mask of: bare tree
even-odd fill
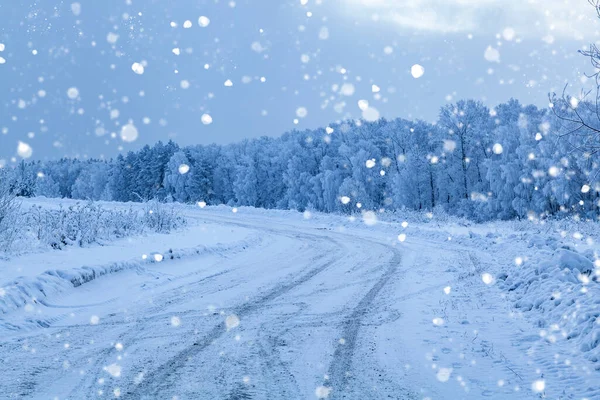
[[[562,94],[550,93],[549,98],[551,111],[559,124],[559,139],[568,138],[573,150],[584,152],[588,157],[600,151],[600,50],[597,45],[592,43],[587,50],[580,50],[579,53],[587,57],[594,68],[594,72],[585,75],[595,83],[595,87],[587,91],[583,91],[576,97],[566,93],[568,84],[564,88]],[[587,0],[596,11],[596,15],[600,18],[600,0]]]

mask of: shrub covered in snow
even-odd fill
[[[18,231],[18,217],[20,209],[20,204],[12,193],[8,184],[8,180],[2,179],[2,171],[0,171],[0,252],[8,250],[16,238]]]
[[[101,206],[93,202],[79,203],[66,207],[60,206],[57,210],[34,205],[27,209],[20,208],[18,204],[12,196],[5,194],[0,200],[0,205],[7,203],[8,207],[0,207],[5,211],[0,211],[0,253],[8,254],[15,250],[30,250],[34,247],[61,249],[67,246],[83,246],[119,238],[151,232],[166,233],[186,224],[185,219],[178,215],[175,208],[156,202],[148,202],[142,209],[133,207],[125,210],[112,209]],[[20,243],[19,249],[14,248],[16,243]]]
[[[503,288],[513,294],[516,307],[524,312],[535,312],[541,336],[550,343],[565,340],[575,342],[580,351],[584,352],[589,360],[595,363],[600,371],[600,267],[589,258],[565,246],[557,247],[556,241],[545,240],[540,236],[533,236],[529,243],[530,247],[534,247],[547,252],[548,256],[510,269],[508,273],[502,275],[500,281]],[[546,254],[540,251],[540,255]]]

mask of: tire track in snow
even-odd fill
[[[136,318],[123,324],[130,326],[126,331],[115,336],[115,340],[125,343],[130,347],[139,341],[140,333],[150,329],[154,329],[157,321],[173,313],[160,314],[166,305],[170,306],[186,301],[193,292],[208,281],[220,276],[237,272],[239,267],[224,270],[193,282],[188,282],[182,285],[170,289],[162,295],[160,303],[153,305],[144,311],[141,318]],[[323,237],[310,234],[298,234],[294,232],[272,229],[264,229],[270,233],[292,237],[296,239],[303,239],[304,245],[295,250],[302,253],[308,250],[318,248],[318,252],[303,265],[314,266],[327,257],[335,257],[341,247],[338,243]],[[97,373],[89,375],[85,381],[72,390],[69,398],[78,398],[94,396],[95,392],[91,389],[97,380],[106,377],[103,371],[103,367],[111,363],[111,349],[105,353],[100,354],[94,363]],[[157,372],[147,368],[156,364],[146,361],[141,369],[137,368],[144,376],[141,386],[147,383]],[[226,332],[222,322],[202,337],[212,336],[217,338]],[[194,345],[201,350],[205,349],[209,344],[214,344],[210,339],[201,344],[199,339]],[[127,389],[128,385],[121,385],[121,397],[130,398]],[[172,374],[161,374],[169,379],[177,380],[182,371],[175,371],[173,377],[168,377]],[[241,283],[231,279],[228,283],[228,290]],[[188,295],[182,295],[181,289],[184,287],[188,288]],[[184,345],[184,349],[175,354],[182,354],[191,344]],[[294,278],[292,274],[288,274],[285,283]],[[233,313],[237,313],[240,307],[229,310]],[[166,366],[169,362],[162,360],[160,365]],[[169,354],[166,359],[171,361],[175,358]],[[185,274],[185,277],[196,275],[196,273]],[[154,395],[142,398],[155,398]],[[189,335],[197,335],[191,331]],[[129,382],[130,388],[135,386]],[[287,261],[293,262],[288,256]],[[185,368],[185,362],[180,365]],[[132,389],[136,394],[138,389]],[[170,384],[163,387],[168,389]],[[302,270],[296,272],[297,276]],[[200,352],[195,350],[194,354]],[[178,276],[176,280],[182,277]]]
[[[352,361],[357,345],[358,334],[362,325],[362,321],[367,314],[369,307],[383,288],[388,282],[398,271],[402,258],[399,250],[392,247],[390,249],[394,254],[392,258],[388,263],[387,269],[375,284],[359,302],[349,315],[342,321],[342,333],[343,343],[338,344],[334,352],[333,359],[330,364],[328,376],[330,378],[324,382],[323,386],[331,389],[330,399],[346,398],[345,391],[349,383],[351,377],[350,373],[352,366]]]
[[[216,340],[227,332],[225,324],[221,323],[208,332],[205,336],[195,342],[190,346],[186,348],[148,374],[139,385],[130,387],[124,391],[127,399],[145,399],[156,398],[170,388],[177,377],[177,372],[192,358],[206,349]],[[336,263],[337,258],[330,259],[332,254],[326,254],[319,257],[319,261],[328,258],[329,260],[310,270],[299,278],[277,286],[253,301],[233,309],[231,313],[236,315],[241,319],[258,310],[271,301],[303,284]],[[312,240],[327,240],[336,243],[333,239],[314,236]]]

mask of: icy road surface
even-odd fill
[[[219,249],[170,260],[167,253],[163,261],[107,275],[3,316],[0,322],[0,398],[55,399],[323,399],[534,399],[546,394],[551,398],[581,398],[597,376],[572,367],[586,362],[540,340],[539,331],[532,323],[515,315],[500,291],[480,278],[495,260],[492,254],[415,234],[402,243],[387,230],[351,228],[287,218],[275,213],[235,214],[218,209],[187,211],[199,226],[209,226],[204,235],[193,229],[180,233],[182,242],[191,245],[190,232],[201,245],[217,226],[218,233],[231,232],[230,244]]]

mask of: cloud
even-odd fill
[[[586,0],[342,0],[353,14],[373,16],[379,21],[393,23],[406,29],[445,33],[454,32],[490,32],[495,33],[500,32],[508,26],[514,29],[517,35],[523,37],[541,37],[549,35],[577,39],[589,39],[589,35],[597,30],[597,18],[594,10]]]

